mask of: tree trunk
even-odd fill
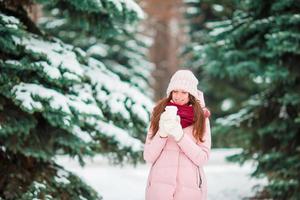
[[[179,49],[185,39],[184,31],[180,29],[180,24],[183,20],[182,11],[183,4],[181,0],[166,0],[162,1],[158,0],[147,0],[142,5],[145,11],[149,16],[148,22],[145,22],[147,27],[153,31],[153,35],[154,41],[152,46],[150,50],[150,61],[155,64],[156,68],[153,74],[155,81],[153,86],[155,93],[155,101],[161,98],[166,96],[166,91],[171,75],[180,67],[181,63],[179,56]]]

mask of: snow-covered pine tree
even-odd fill
[[[185,16],[186,22],[185,26],[188,34],[188,43],[187,41],[182,49],[181,55],[184,62],[184,66],[193,70],[199,79],[201,88],[205,93],[205,97],[208,104],[213,113],[212,117],[213,137],[213,143],[214,147],[237,147],[239,143],[239,138],[236,137],[232,138],[232,133],[222,126],[218,126],[214,123],[217,118],[225,116],[231,113],[236,112],[242,107],[241,103],[248,97],[251,84],[245,83],[241,84],[235,79],[227,79],[220,73],[212,71],[217,68],[211,68],[211,73],[207,73],[203,66],[205,65],[204,60],[205,54],[202,53],[203,45],[214,41],[208,33],[213,30],[209,25],[210,22],[229,19],[231,17],[234,7],[234,1],[210,0],[184,0],[185,4]],[[214,52],[216,57],[218,52]]]
[[[82,32],[84,29],[81,24],[71,23],[71,19],[66,18],[62,11],[58,10],[51,4],[47,4],[45,7],[45,16],[39,20],[39,24],[49,33],[58,37],[67,43],[79,47],[87,53],[86,56],[87,56],[102,63],[106,66],[106,69],[119,76],[120,80],[127,82],[133,87],[138,89],[145,95],[150,97],[153,96],[152,91],[148,89],[152,81],[151,72],[153,70],[153,66],[146,58],[147,49],[151,43],[150,39],[137,30],[140,26],[134,26],[122,23],[122,29],[118,28],[115,28],[119,34],[114,35],[110,34],[98,34],[91,31]],[[111,119],[118,127],[127,129],[130,122],[134,122],[134,126],[131,127],[130,134],[133,136],[144,140],[145,133],[143,134],[146,124],[142,117],[137,115],[137,110],[126,108],[127,115],[131,116],[128,122],[128,117],[124,116],[120,117],[120,110],[111,109],[106,106],[101,109],[107,118]],[[126,4],[113,4],[109,3],[109,9],[118,9],[121,13],[127,8],[135,9],[138,17],[142,18],[143,14],[139,7],[133,7],[131,1],[127,1]],[[110,96],[115,94],[108,89],[106,101],[111,100]],[[131,19],[132,17],[125,15],[126,11],[124,15],[121,19]],[[126,101],[129,105],[130,100],[125,99],[117,101]],[[106,105],[111,104],[108,102],[103,104]]]
[[[0,2],[0,28],[1,32],[0,45],[0,157],[1,161],[0,170],[0,199],[100,199],[100,196],[76,176],[55,163],[55,155],[66,155],[77,158],[84,165],[84,156],[91,156],[98,152],[111,158],[117,162],[127,161],[136,162],[141,158],[142,142],[136,138],[142,138],[149,118],[149,113],[152,108],[152,102],[139,89],[129,82],[124,81],[115,73],[110,70],[101,60],[91,57],[85,50],[73,45],[65,43],[58,37],[54,37],[45,29],[38,27],[28,16],[27,9],[33,1],[19,1],[9,0]],[[66,20],[71,24],[86,27],[81,29],[82,33],[93,34],[98,38],[102,34],[108,37],[124,33],[125,28],[139,18],[141,10],[133,1],[111,1],[107,0],[97,1],[45,1],[36,1],[63,11]]]
[[[299,199],[300,193],[300,184],[299,180],[300,174],[300,159],[299,155],[300,145],[299,131],[300,127],[300,71],[298,65],[300,61],[300,6],[299,1],[294,0],[288,1],[283,0],[265,1],[243,0],[238,3],[231,19],[209,24],[212,29],[209,35],[212,42],[200,46],[204,69],[208,73],[224,79],[237,80],[237,87],[246,83],[255,86],[255,90],[248,90],[249,94],[248,99],[244,101],[240,111],[225,118],[217,120],[225,129],[233,133],[239,133],[243,138],[243,152],[239,155],[232,157],[233,160],[237,160],[242,163],[247,160],[257,160],[257,166],[252,175],[258,177],[266,177],[269,183],[261,194],[273,199]]]
[[[52,5],[47,5],[44,10],[45,16],[39,20],[39,24],[49,33],[58,37],[67,43],[79,47],[87,52],[87,55],[99,60],[105,64],[108,68],[110,70],[115,73],[123,80],[138,88],[144,93],[152,97],[152,91],[148,89],[150,85],[153,81],[150,74],[153,69],[152,63],[148,62],[146,58],[147,51],[151,44],[151,39],[143,34],[145,27],[140,26],[133,26],[125,24],[123,25],[121,30],[117,30],[118,32],[122,32],[122,34],[113,35],[109,34],[102,34],[90,32],[83,32],[80,30],[84,29],[84,25],[70,23],[65,17],[62,10],[58,10]],[[121,13],[124,9],[121,5],[109,3],[109,9],[118,9]],[[139,17],[142,18],[144,14],[136,8]],[[131,18],[128,16],[124,15],[121,19]],[[132,4],[128,1],[126,6],[128,7]]]
[[[143,93],[149,96],[153,97],[152,90],[149,90],[149,85],[153,83],[154,80],[152,79],[151,74],[152,70],[154,70],[154,65],[147,60],[146,55],[152,41],[146,36],[141,33],[131,34],[131,32],[126,32],[126,34],[119,35],[115,37],[107,39],[103,44],[99,42],[91,46],[87,51],[88,54],[94,58],[101,60],[108,68],[110,70],[118,75],[122,81],[128,82],[132,85],[136,87]]]

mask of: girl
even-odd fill
[[[207,200],[207,184],[205,175],[203,169],[203,165],[208,161],[211,147],[211,137],[209,121],[209,112],[205,107],[203,93],[197,89],[198,81],[192,72],[188,70],[178,70],[172,77],[167,89],[167,97],[159,101],[155,107],[152,114],[150,127],[147,136],[144,148],[144,160],[152,165],[149,173],[146,190],[146,200]]]

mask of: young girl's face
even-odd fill
[[[173,90],[172,93],[172,98],[173,102],[179,105],[183,105],[188,104],[189,100],[189,93],[183,90]]]

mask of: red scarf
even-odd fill
[[[176,106],[178,109],[177,113],[180,117],[181,120],[180,121],[182,128],[188,127],[194,123],[194,111],[193,106],[185,105],[180,105],[170,102],[168,102],[167,106]]]

